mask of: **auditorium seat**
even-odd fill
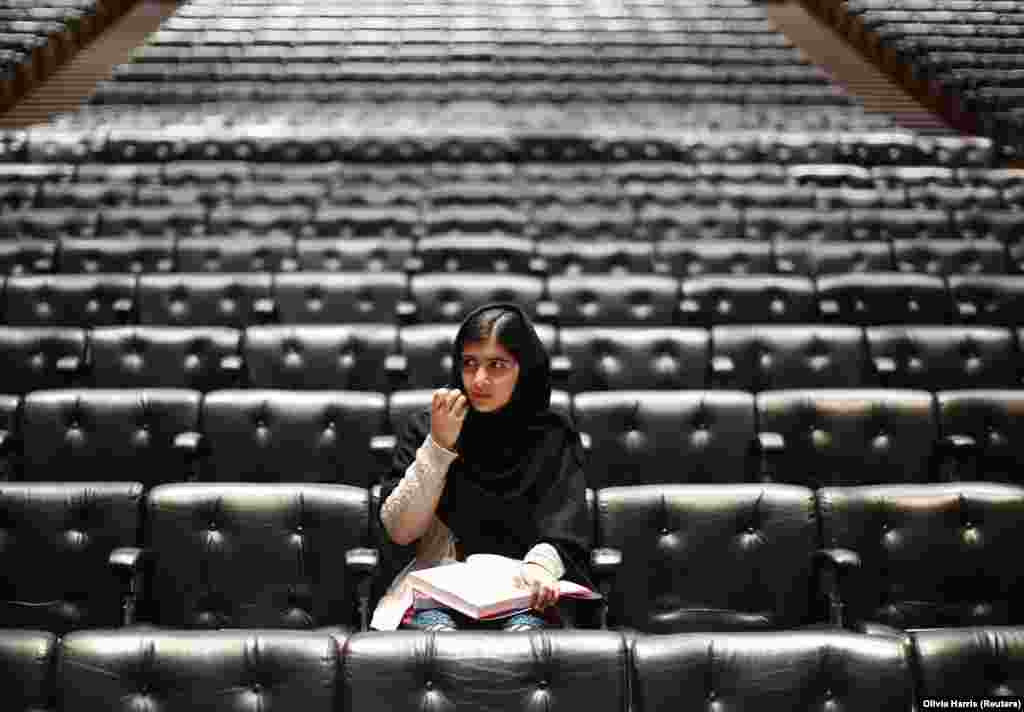
[[[57,251],[57,242],[50,240],[23,239],[25,240],[3,240],[0,244],[0,276],[9,275],[46,274],[54,271]]]
[[[997,276],[993,275],[979,275],[977,276],[953,276],[949,278],[949,287],[955,309],[956,320],[961,323],[1013,327],[1021,325],[1024,321],[1021,316],[1024,305],[1024,275]]]
[[[28,481],[86,481],[96,479],[99,474],[108,481],[139,481],[148,487],[161,483],[184,480],[188,473],[185,460],[176,450],[179,439],[199,428],[201,395],[195,391],[180,389],[103,389],[82,388],[31,392],[25,396],[20,426],[23,478]]]
[[[205,230],[208,209],[200,205],[186,204],[178,205],[133,206],[121,208],[105,208],[100,213],[99,226],[96,230],[97,235],[105,237],[127,237],[131,236],[160,237],[176,237],[202,234]]]
[[[799,240],[819,242],[840,241],[847,239],[847,213],[841,210],[825,211],[814,209],[803,209],[751,208],[746,211],[744,218],[744,239],[767,241],[780,240]]]
[[[458,323],[473,309],[486,303],[498,301],[518,303],[529,309],[541,299],[544,287],[542,279],[527,275],[472,272],[453,273],[427,273],[413,275],[410,279],[410,293],[415,306],[415,320],[423,324],[452,322]]]
[[[679,278],[696,277],[711,274],[745,275],[750,274],[770,274],[776,272],[771,243],[766,241],[687,239],[683,240],[665,240],[657,242],[654,247],[657,272]]]
[[[859,388],[877,385],[871,370],[861,328],[854,327],[809,325],[779,326],[767,324],[747,326],[715,326],[711,332],[710,380],[714,387],[752,391],[817,388]]]
[[[913,708],[917,702],[912,661],[899,641],[869,639],[850,633],[807,631],[703,634],[699,633],[637,636],[631,646],[634,675],[632,693],[639,710],[686,709],[700,707],[751,710],[756,709],[793,710],[811,707],[876,710],[883,712],[898,712]],[[948,698],[962,697],[961,688],[948,687]]]
[[[988,327],[915,326],[868,327],[865,331],[873,365],[884,388],[937,390],[970,388],[1014,388],[1020,384],[1020,373],[1016,363],[1018,350],[1015,335],[1008,329]]]
[[[244,375],[240,353],[240,332],[226,327],[200,327],[146,326],[140,327],[103,327],[89,330],[89,360],[82,380],[93,388],[186,388],[203,392],[236,386]]]
[[[819,548],[814,493],[802,487],[768,484],[662,485],[601,488],[598,492],[598,546],[621,551],[621,563],[609,577],[609,626],[651,633],[785,629],[815,622],[813,553]]]
[[[4,544],[2,555],[5,581],[0,599],[0,627],[41,629],[60,634],[80,628],[116,626],[120,616],[118,584],[107,568],[107,558],[117,547],[136,546],[141,517],[142,484],[135,482],[109,482],[84,481],[76,483],[0,483],[0,507]]]
[[[912,642],[919,699],[940,701],[958,699],[982,701],[987,698],[997,703],[1004,702],[1011,706],[1021,693],[1022,636],[1024,632],[1020,626],[983,625],[915,631],[909,636]]]
[[[212,236],[180,238],[176,250],[177,271],[217,273],[224,272],[288,272],[297,270],[298,266],[293,238],[284,234],[278,234],[262,236],[227,235],[219,234]]]
[[[609,240],[562,240],[543,240],[537,244],[536,259],[533,264],[534,271],[549,275],[610,274],[649,274],[655,270],[652,245],[647,242],[621,239]]]
[[[0,393],[21,394],[34,390],[58,388],[73,386],[85,367],[87,335],[84,329],[65,327],[0,327],[0,360],[3,364],[0,374]]]
[[[806,323],[816,321],[817,312],[814,297],[814,285],[811,279],[804,277],[745,275],[710,275],[681,281],[681,308],[683,322],[688,325],[710,327],[721,324],[788,323]]]
[[[890,245],[886,242],[851,242],[847,241],[819,242],[792,240],[777,240],[774,245],[774,259],[777,272],[784,275],[815,277],[835,274],[881,272],[893,271],[893,265]]]
[[[12,326],[53,326],[82,327],[105,326],[130,323],[134,316],[135,277],[128,275],[104,274],[100,275],[35,275],[6,278],[4,306],[4,322]]]
[[[708,333],[702,329],[639,327],[567,327],[559,330],[559,357],[553,358],[553,373],[557,383],[573,393],[604,390],[671,390],[703,388],[707,385]]]
[[[123,629],[119,630],[83,631],[66,637],[61,644],[55,676],[55,695],[60,701],[60,709],[112,709],[124,705],[173,707],[183,704],[196,709],[215,709],[270,706],[318,712],[330,712],[337,709],[342,677],[339,673],[338,646],[333,636],[309,631],[248,630],[184,631]]]
[[[951,307],[944,278],[930,275],[879,272],[875,273],[854,273],[819,277],[817,283],[817,295],[821,314],[828,322],[864,326],[912,323],[921,324],[949,324]]]
[[[117,237],[105,238],[67,239],[61,241],[56,271],[66,274],[124,273],[169,273],[177,270],[175,255],[175,244],[172,238],[150,237],[141,238]]]
[[[557,323],[562,327],[582,326],[601,327],[668,327],[677,324],[679,282],[674,278],[656,275],[620,275],[612,279],[597,275],[579,275],[575,276],[555,275],[547,280],[550,303],[545,305],[540,315]]]
[[[340,239],[322,238],[299,239],[296,243],[296,250],[299,269],[303,271],[316,272],[399,272],[408,271],[413,254],[414,244],[412,239],[400,238],[370,238]]]
[[[5,394],[0,394],[0,481],[9,481],[16,474],[19,465],[16,451],[20,436],[20,412],[22,401],[20,396]]]
[[[484,272],[523,274],[530,274],[534,250],[533,242],[527,239],[490,233],[477,235],[457,234],[450,235],[436,235],[422,238],[418,243],[416,249],[419,271],[426,272]]]
[[[139,324],[146,325],[188,326],[217,326],[239,328],[268,321],[273,315],[272,283],[273,275],[266,273],[217,274],[201,273],[176,273],[167,275],[155,274],[141,275],[138,279],[138,306]]]
[[[753,397],[747,393],[724,391],[649,391],[625,390],[577,393],[573,400],[574,415],[588,451],[587,484],[592,488],[663,483],[731,483],[750,482],[754,474],[755,414]]]
[[[404,313],[407,284],[405,275],[393,272],[368,273],[352,272],[319,273],[302,272],[274,275],[274,293],[277,319],[283,324],[392,323]]]
[[[4,690],[5,706],[13,712],[30,712],[47,709],[54,695],[52,672],[55,668],[56,653],[58,648],[58,636],[49,632],[27,629],[0,630],[0,687]]]
[[[940,276],[967,275],[1004,274],[1008,272],[1005,247],[994,240],[976,240],[956,239],[942,240],[894,240],[893,245],[893,253],[896,270],[904,272],[915,272]]]
[[[418,631],[374,632],[352,636],[343,649],[345,703],[353,709],[393,709],[397,707],[439,707],[445,709],[482,709],[521,712],[543,709],[553,712],[584,709],[600,712],[617,712],[630,708],[628,649],[623,637],[611,632],[571,630],[520,634],[500,634],[483,632],[427,633]]]
[[[955,391],[941,391],[936,394],[940,430],[945,448],[942,474],[944,479],[997,481],[1018,485],[1024,484],[1024,429],[1024,391],[1017,389],[989,390],[972,389]]]
[[[838,587],[850,628],[889,634],[896,630],[973,625],[996,625],[1019,622],[1021,566],[1015,552],[1019,544],[1019,527],[1024,506],[1024,489],[995,483],[967,482],[946,484],[896,484],[862,487],[826,488],[817,492],[824,548],[854,553],[860,566],[843,566]],[[849,562],[852,558],[848,553],[842,560]]]
[[[372,574],[374,553],[365,548],[369,531],[369,496],[366,488],[332,484],[191,483],[160,486],[150,491],[145,500],[145,539],[142,548],[123,548],[111,554],[111,566],[121,579],[126,600],[125,624],[148,624],[166,628],[264,628],[321,629],[341,633],[361,627],[359,598],[363,593],[363,576]]]
[[[854,208],[849,211],[849,239],[859,242],[872,241],[919,240],[950,239],[957,236],[952,230],[948,211],[940,210],[887,208],[883,209]]]
[[[822,389],[766,391],[756,396],[762,461],[759,475],[764,481],[793,483],[815,488],[827,486],[929,481],[932,475],[932,457],[938,434],[932,396],[929,392],[892,389]]]

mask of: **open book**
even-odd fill
[[[522,561],[494,554],[473,554],[464,561],[411,572],[407,577],[417,594],[416,607],[425,607],[420,598],[429,598],[475,619],[495,619],[511,616],[529,609],[531,591],[518,583]],[[601,598],[600,594],[573,582],[559,581],[560,597],[591,599]]]

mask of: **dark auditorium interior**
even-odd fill
[[[398,710],[498,712],[919,712],[929,709],[1021,709],[1024,676],[1024,532],[1024,0],[0,0],[0,591],[0,709],[12,712],[369,712]],[[570,624],[525,632],[370,630],[370,616],[398,567],[378,512],[401,425],[447,381],[458,323],[475,307],[496,300],[524,305],[551,356],[552,407],[576,422],[586,459],[590,578],[605,597]]]

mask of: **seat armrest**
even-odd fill
[[[829,605],[829,623],[838,628],[847,627],[845,612],[849,596],[844,593],[850,590],[848,580],[851,573],[861,567],[861,559],[858,553],[852,550],[843,548],[818,549],[814,554],[814,558],[819,567],[819,585]]]
[[[219,365],[222,371],[233,374],[240,374],[243,370],[245,366],[244,356],[237,354],[231,354],[221,358]]]
[[[396,316],[400,324],[410,324],[415,320],[419,313],[419,308],[416,302],[408,300],[402,300],[396,306]]]
[[[8,430],[0,430],[0,454],[7,454],[12,450],[14,443],[14,438]]]
[[[385,359],[384,366],[387,373],[394,377],[404,377],[408,371],[408,358],[402,354],[390,354]]]
[[[345,551],[345,568],[352,573],[356,580],[357,608],[360,630],[367,631],[370,618],[369,602],[372,582],[379,566],[379,553],[377,549],[369,548],[354,548]]]
[[[277,311],[277,305],[275,299],[270,297],[262,297],[255,300],[253,304],[253,312],[262,323],[270,323],[274,318]]]
[[[779,471],[779,460],[786,447],[785,438],[781,433],[769,432],[758,432],[755,444],[755,448],[760,461],[757,466],[759,470],[758,474],[762,482],[780,482]]]
[[[59,358],[56,362],[56,368],[57,372],[66,375],[75,375],[81,371],[83,365],[81,357],[74,355],[69,355]]]
[[[536,316],[539,322],[549,322],[557,319],[560,314],[560,308],[558,304],[550,300],[541,300],[536,307]]]
[[[177,434],[174,438],[173,445],[175,450],[182,453],[189,459],[193,459],[199,456],[206,443],[203,434],[196,431],[185,431]]]
[[[136,624],[139,601],[144,599],[145,570],[150,559],[150,551],[144,548],[132,547],[118,547],[113,550],[108,557],[108,564],[111,570],[121,585],[120,596],[122,615],[121,623],[126,626]]]
[[[371,452],[389,454],[393,451],[397,444],[397,437],[393,435],[377,435],[371,437],[370,444]]]
[[[622,550],[604,547],[591,550],[590,564],[592,573],[603,600],[599,615],[599,625],[601,629],[608,629],[608,613],[610,597],[622,562]]]
[[[567,376],[571,373],[573,366],[572,360],[570,357],[563,355],[556,355],[551,358],[551,372],[554,377],[563,378]]]

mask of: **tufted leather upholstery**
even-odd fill
[[[65,387],[73,384],[85,363],[86,353],[86,333],[83,329],[52,327],[0,327],[0,363],[4,364],[0,371],[0,393],[23,393],[33,390]]]
[[[579,430],[589,436],[590,449],[586,471],[588,486],[595,488],[633,484],[739,482],[750,481],[754,464],[751,458],[755,435],[754,399],[750,394],[726,391],[648,391],[628,390],[579,393],[574,397],[574,409]]]
[[[845,548],[859,553],[862,566],[849,576],[843,595],[852,621],[874,621],[900,629],[1010,623],[1020,619],[1020,581],[1024,579],[1019,549],[1019,527],[1024,508],[1024,489],[993,483],[887,485],[824,489],[817,492],[825,548]]]
[[[459,326],[455,323],[434,323],[409,326],[402,328],[399,335],[400,351],[405,361],[405,371],[403,388],[412,390],[438,388],[448,383],[451,373],[451,348]],[[535,324],[535,329],[550,355],[557,351],[557,332],[552,326],[545,324]]]
[[[387,369],[388,359],[398,348],[398,329],[390,324],[348,324],[342,325],[274,326],[254,326],[246,330],[244,341],[244,354],[251,386],[259,388],[294,389],[329,389],[387,391],[391,389],[392,377]]]
[[[563,276],[551,276],[548,281],[548,290],[554,309],[551,316],[562,326],[641,326],[662,327],[675,325],[677,320],[678,281],[671,277],[655,275],[620,275],[611,280],[606,276],[591,275]]]
[[[608,274],[649,273],[654,270],[653,249],[651,243],[625,240],[559,240],[540,242],[537,246],[537,255],[540,260],[539,265],[546,274]]]
[[[11,455],[20,434],[20,419],[21,397],[14,395],[0,394],[0,480],[10,480],[17,469],[17,458]]]
[[[280,274],[276,276],[274,287],[279,321],[284,324],[383,323],[394,323],[400,303],[406,296],[406,278],[403,274],[394,272],[366,273],[308,273]]]
[[[345,648],[343,664],[346,672],[346,709],[444,709],[532,711],[587,710],[614,712],[629,708],[628,653],[623,636],[601,631],[557,631],[505,634],[463,632],[436,634],[409,631],[361,634],[350,638]]]
[[[970,439],[970,453],[966,460],[954,457],[943,470],[948,477],[961,480],[981,480],[1024,484],[1024,392],[1017,390],[961,390],[936,393],[941,434],[947,439]]]
[[[67,274],[119,273],[168,273],[176,269],[174,240],[170,238],[133,238],[110,238],[66,239],[61,242],[58,258],[58,271]]]
[[[782,435],[782,451],[768,454],[760,476],[767,481],[790,482],[811,487],[898,482],[923,482],[929,480],[932,454],[937,435],[937,425],[931,393],[891,389],[823,389],[761,392],[757,397],[760,431]]]
[[[411,294],[417,308],[417,320],[423,323],[458,323],[473,309],[488,302],[509,301],[525,305],[535,305],[542,296],[543,280],[526,275],[460,272],[455,274],[443,273],[415,274],[410,281]]]
[[[818,544],[813,492],[806,488],[783,485],[655,485],[606,488],[598,491],[598,545],[621,550],[623,562],[612,583],[609,618],[612,625],[659,633],[693,630],[749,630],[792,627],[813,620],[810,598],[813,585],[811,555]]]
[[[881,241],[867,242],[813,242],[793,240],[780,240],[775,243],[775,263],[779,273],[789,275],[799,275],[813,277],[836,274],[888,271],[893,269],[891,252],[889,244]]]
[[[243,710],[280,709],[332,712],[336,708],[339,681],[336,643],[332,637],[306,631],[205,631],[201,634],[188,631],[128,631],[85,631],[69,636],[62,642],[57,682],[62,708],[88,710],[127,708],[176,709],[185,707],[220,712]]]
[[[109,481],[142,481],[148,486],[162,482],[182,480],[187,473],[184,461],[174,450],[174,442],[178,434],[198,429],[201,396],[198,392],[181,389],[66,389],[31,392],[24,398],[22,432],[24,452],[24,478],[33,481],[78,481],[94,479],[100,474]]]
[[[0,686],[4,691],[4,706],[13,712],[38,712],[47,709],[53,695],[52,682],[52,672],[58,646],[56,636],[51,633],[33,630],[0,630]]]
[[[355,605],[344,562],[345,550],[366,545],[369,532],[369,496],[367,490],[346,485],[237,483],[233,484],[198,483],[160,486],[151,490],[146,500],[148,548],[153,560],[140,607],[141,619],[163,626],[195,628],[241,627],[304,628],[353,626]]]
[[[949,275],[1002,274],[1007,272],[1006,253],[1002,244],[994,240],[982,240],[948,239],[946,240],[898,240],[893,243],[893,253],[896,270],[906,272],[917,272],[942,276]]]
[[[229,236],[181,238],[177,245],[177,272],[286,272],[296,270],[298,266],[296,258],[293,239],[286,234],[256,237]]]
[[[534,250],[532,241],[503,234],[466,235],[457,234],[428,237],[419,240],[416,252],[421,262],[418,267],[425,272],[466,272],[529,273]]]
[[[717,326],[712,329],[711,381],[717,387],[755,391],[792,388],[854,388],[873,385],[861,329],[853,327],[752,325],[748,326]]]
[[[48,240],[4,240],[0,245],[0,275],[15,275],[48,273],[53,271],[56,252],[56,242]]]
[[[297,259],[301,270],[314,272],[327,271],[345,272],[349,271],[384,272],[399,272],[404,270],[413,252],[413,241],[409,239],[391,238],[372,238],[332,239],[299,239],[296,243]]]
[[[912,327],[894,326],[867,328],[866,334],[873,362],[882,383],[886,388],[939,389],[1015,387],[1019,382],[1019,369],[1016,363],[1017,351],[1014,335],[1010,330],[990,327],[966,327],[932,326]]]
[[[815,322],[814,285],[809,278],[796,277],[712,275],[683,281],[681,306],[684,322],[693,325],[737,324],[766,322],[785,323]]]
[[[644,327],[610,327],[604,328],[566,327],[559,331],[560,352],[567,358],[565,387],[572,392],[598,390],[703,388],[706,384],[708,349],[708,335],[705,330],[697,329]]]
[[[376,480],[380,467],[371,450],[371,438],[386,429],[386,400],[383,394],[352,391],[294,391],[247,389],[210,392],[203,402],[203,430],[210,454],[200,466],[203,479],[230,482],[339,482],[365,487]]]
[[[681,278],[701,276],[707,274],[748,274],[771,273],[775,271],[772,255],[772,246],[770,242],[758,242],[746,240],[711,240],[689,239],[685,240],[665,240],[656,244],[655,249],[659,272]]]
[[[852,709],[897,712],[914,708],[914,688],[910,662],[899,641],[831,632],[789,631],[785,633],[687,634],[636,637],[632,645],[635,674],[633,693],[637,712],[707,708],[711,707],[745,711],[758,710]]]
[[[240,332],[226,327],[197,327],[145,326],[141,327],[107,327],[93,329],[89,335],[89,360],[88,381],[95,388],[187,388],[204,392],[234,385],[240,376]]]
[[[835,275],[819,278],[818,283],[819,310],[826,319],[838,323],[864,325],[879,325],[913,323],[920,324],[947,324],[950,318],[950,305],[943,278],[931,275],[877,272],[879,273]]]
[[[124,323],[132,318],[135,278],[129,275],[32,275],[8,278],[6,282],[4,319],[6,324],[20,326],[67,326],[78,327],[111,325]]]
[[[117,582],[107,569],[107,557],[114,548],[136,545],[141,513],[142,485],[136,482],[81,482],[77,483],[0,483],[0,530],[4,544],[0,559],[5,574],[0,585],[0,627],[31,627],[62,633],[77,628],[116,625],[120,614]]]
[[[957,320],[962,323],[1006,326],[1013,327],[1024,325],[1021,315],[1024,311],[1024,275],[980,275],[976,276],[955,276],[948,279]]]
[[[271,296],[272,275],[268,273],[256,274],[211,274],[177,273],[168,275],[152,274],[140,276],[138,285],[139,323],[147,325],[202,326],[223,326],[239,328],[265,321],[267,317],[267,301]]]
[[[969,698],[1020,697],[1024,678],[1024,630],[1018,626],[985,626],[914,631],[911,636],[915,658],[919,693],[921,698]]]

